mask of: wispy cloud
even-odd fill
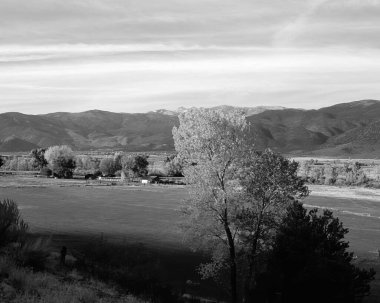
[[[300,13],[296,17],[295,19],[290,21],[286,26],[281,29],[275,34],[273,42],[274,46],[284,47],[288,47],[292,45],[295,39],[307,28],[307,24],[310,19],[318,9],[329,0],[310,0],[305,2],[305,7],[301,9]]]
[[[305,1],[293,0],[104,0],[0,0],[0,103],[3,111],[27,111],[36,113],[63,110],[75,111],[96,108],[120,111],[137,111],[165,107],[174,108],[186,104],[199,105],[238,104],[248,106],[267,104],[302,107],[314,107],[357,98],[380,98],[380,89],[377,83],[380,76],[380,19],[380,0],[309,0]]]

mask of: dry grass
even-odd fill
[[[317,196],[335,198],[345,198],[363,200],[367,200],[376,201],[380,202],[380,189],[375,189],[359,187],[345,187],[347,186],[342,187],[322,185],[307,185],[311,191],[311,196]]]
[[[143,303],[143,301],[131,296],[125,296],[121,295],[114,289],[98,281],[93,280],[87,281],[80,281],[80,276],[74,272],[69,273],[64,276],[56,276],[52,274],[39,272],[35,273],[27,269],[15,266],[11,261],[5,258],[0,258],[0,275],[7,278],[2,278],[2,283],[11,287],[16,291],[12,294],[5,294],[0,292],[0,302],[19,303],[112,303]]]

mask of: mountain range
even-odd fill
[[[0,152],[11,152],[28,151],[34,148],[66,144],[77,150],[111,149],[133,151],[148,151],[173,150],[172,127],[178,124],[178,114],[187,109],[181,108],[177,111],[161,110],[153,112],[133,114],[129,113],[117,113],[95,110],[78,113],[61,112],[41,115],[29,115],[13,112],[0,114]],[[243,108],[251,125],[251,132],[255,139],[255,145],[258,150],[268,147],[280,152],[293,155],[304,155],[342,157],[355,157],[376,158],[380,156],[380,101],[374,100],[364,100],[347,103],[343,103],[315,110],[294,109],[279,107],[250,107]],[[233,106],[222,106],[223,110],[230,110]]]

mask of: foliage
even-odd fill
[[[80,256],[78,256],[78,266],[82,271],[90,273],[92,277],[96,277],[102,281],[115,283],[130,293],[157,303],[173,303],[181,302],[176,295],[172,292],[171,288],[162,283],[159,277],[162,271],[159,260],[151,252],[141,245],[132,246],[123,244],[111,243],[102,238],[99,240],[90,242],[84,247],[80,249]]]
[[[364,173],[361,169],[361,164],[357,162],[350,164],[345,164],[344,169],[345,167],[346,176],[346,180],[345,180],[347,185],[362,184],[366,183],[368,181]]]
[[[74,158],[74,154],[70,147],[64,145],[62,146],[57,146],[49,147],[45,153],[45,157],[48,163],[54,174],[55,174],[59,177],[70,178],[73,176],[73,172],[76,166],[75,160]]]
[[[273,239],[285,214],[288,207],[293,201],[307,196],[309,192],[302,179],[297,176],[298,163],[287,159],[282,156],[268,149],[261,153],[252,154],[250,159],[248,156],[244,161],[241,183],[244,194],[241,198],[244,204],[239,211],[237,224],[240,231],[239,235],[246,264],[245,268],[247,272],[244,273],[245,279],[245,299],[248,300],[249,294],[254,288],[257,271],[258,260],[260,253],[268,251],[273,243]]]
[[[4,159],[0,156],[0,167],[2,167],[4,163]]]
[[[237,274],[236,237],[237,231],[235,223],[239,192],[234,181],[238,178],[241,161],[249,151],[252,146],[249,141],[249,129],[243,114],[239,110],[228,111],[208,109],[191,109],[179,115],[180,126],[173,128],[173,134],[176,150],[184,166],[184,173],[190,192],[190,200],[183,206],[183,213],[186,220],[183,227],[192,243],[208,247],[214,251],[214,261],[226,263],[230,276],[231,302],[237,302]],[[226,256],[227,262],[222,261],[220,256]],[[220,268],[220,266],[210,266],[210,268]],[[212,276],[218,273],[208,273]]]
[[[40,271],[44,270],[46,266],[47,260],[50,254],[49,248],[50,244],[50,238],[46,238],[40,237],[34,238],[30,236],[24,241],[22,246],[18,250],[17,248],[14,254],[15,263],[21,266],[30,268],[36,271]]]
[[[24,238],[28,229],[28,225],[22,220],[17,204],[13,200],[5,199],[2,201],[0,201],[0,247],[5,245],[11,242],[22,241]]]
[[[120,159],[120,162],[126,174],[130,177],[142,177],[147,176],[148,172],[148,167],[149,163],[148,160],[148,156],[144,155],[129,156],[125,155]]]
[[[266,279],[262,279],[261,285],[259,285],[257,295],[261,292],[262,300],[270,301],[269,297],[275,293],[281,293],[282,302],[336,302],[357,302],[369,292],[369,283],[374,277],[375,273],[372,269],[368,271],[357,268],[352,264],[353,254],[347,251],[349,244],[343,240],[348,231],[338,219],[334,217],[331,211],[325,209],[320,216],[316,209],[307,212],[300,202],[294,202],[292,206],[288,208],[288,213],[282,223],[274,245],[273,251],[269,259],[269,270]]]
[[[93,279],[86,281],[79,281],[81,278],[75,270],[56,275],[46,272],[34,272],[30,269],[17,266],[13,261],[3,255],[0,259],[0,275],[2,278],[1,288],[7,287],[10,291],[6,299],[2,297],[0,302],[19,303],[90,303],[100,302],[105,303],[142,303],[146,302],[129,295],[122,295],[113,288],[105,284]]]
[[[336,183],[338,176],[338,172],[337,168],[332,165],[327,165],[324,170],[324,184],[327,185],[332,185]]]
[[[103,175],[114,175],[117,170],[114,160],[112,157],[107,157],[102,159],[99,166],[99,170],[101,171]]]
[[[46,166],[47,166],[48,163],[46,159],[45,160],[45,155],[46,149],[42,148],[38,148],[40,149],[33,149],[30,153],[30,155],[34,161],[33,166],[37,169],[41,169]]]
[[[94,158],[86,155],[80,155],[75,157],[76,164],[76,168],[77,170],[88,171],[94,171],[98,169],[99,169],[100,160],[98,158]]]
[[[123,166],[122,168],[122,158],[124,157],[124,153],[120,152],[116,152],[113,157],[114,162],[115,170],[118,171],[122,170]]]
[[[183,177],[183,164],[181,158],[178,157],[173,155],[173,156],[167,158],[165,162],[165,165],[167,173],[168,176],[179,177]]]
[[[363,169],[363,163],[355,162],[348,162],[342,163],[338,160],[336,160],[331,163],[322,163],[315,160],[310,160],[306,161],[302,161],[299,172],[300,176],[312,183],[330,185],[364,185],[371,184],[371,179],[368,177]],[[376,176],[380,175],[376,171],[377,166],[373,163],[368,171],[370,176],[372,175],[372,181],[376,181]]]
[[[58,158],[52,160],[52,164],[50,165],[52,169],[54,175],[60,178],[72,178],[73,176],[73,172],[76,166],[75,162],[73,158],[68,158],[63,156],[59,156]]]
[[[42,167],[44,168],[41,168],[40,173],[41,177],[42,176],[50,177],[53,174],[52,170],[46,167]]]
[[[14,157],[9,157],[4,163],[2,167],[4,170],[19,171],[30,171],[35,170],[34,161],[34,159],[25,157],[12,156]]]

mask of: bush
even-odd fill
[[[96,179],[101,176],[102,176],[102,172],[99,170],[98,170],[94,172],[93,177],[95,179]]]
[[[19,210],[17,204],[13,200],[5,199],[0,203],[0,247],[12,242],[21,242],[25,240],[27,229],[28,231],[28,226],[21,218]]]
[[[50,239],[40,237],[35,239],[30,238],[22,245],[15,255],[15,260],[18,265],[31,268],[37,271],[41,271],[45,269],[46,263],[50,253],[49,252]]]
[[[53,173],[52,170],[46,167],[42,167],[44,168],[41,168],[40,173],[41,176],[50,177],[52,174]]]
[[[140,296],[158,303],[164,303],[179,302],[177,296],[173,294],[171,288],[161,282],[158,277],[160,276],[160,267],[159,260],[142,245],[130,246],[105,242],[103,238],[98,241],[91,242],[81,249],[79,256],[76,256],[78,260],[77,267],[91,274],[92,277],[96,277],[106,282],[111,282],[115,283],[132,294]]]

